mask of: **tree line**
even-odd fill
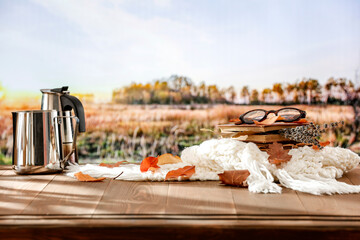
[[[345,78],[329,78],[325,84],[321,85],[318,80],[310,78],[303,78],[302,80],[287,84],[279,83],[275,83],[269,88],[265,88],[261,90],[255,89],[251,89],[247,86],[243,86],[240,91],[236,91],[233,85],[227,88],[220,88],[216,85],[207,85],[203,82],[196,84],[189,78],[184,76],[173,75],[167,79],[157,80],[152,83],[143,84],[141,83],[133,83],[128,86],[113,90],[112,102],[126,104],[215,104],[219,103],[234,104],[316,104],[324,103],[327,104],[349,104],[353,101],[360,98],[360,87],[356,88],[353,82]]]

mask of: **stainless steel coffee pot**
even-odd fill
[[[71,152],[74,141],[73,137],[74,133],[74,125],[71,117],[74,113],[79,120],[79,132],[85,132],[85,118],[83,105],[79,99],[69,94],[68,88],[69,87],[65,86],[61,88],[49,89],[41,89],[42,95],[41,110],[54,110],[58,111],[59,115],[65,117],[60,127],[62,139],[61,141],[63,145],[62,147],[63,155],[66,156]],[[76,149],[74,156],[73,154],[69,160],[72,162],[78,162],[78,154]]]
[[[17,174],[29,174],[50,173],[61,172],[64,168],[66,163],[76,150],[76,145],[77,129],[79,125],[79,121],[77,117],[73,116],[59,116],[59,112],[55,110],[34,110],[32,111],[20,111],[12,113],[13,117],[13,168]],[[62,134],[61,127],[64,121],[62,120],[73,119],[76,121],[74,134],[71,138],[74,140],[70,150],[65,156],[63,149]]]

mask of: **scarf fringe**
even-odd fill
[[[281,184],[285,187],[295,190],[316,195],[326,194],[329,195],[336,194],[341,194],[360,193],[360,185],[352,185],[342,182],[337,181],[336,179],[330,178],[326,178],[314,175],[310,177],[303,175],[294,175],[289,173],[283,169],[278,169],[275,173]]]

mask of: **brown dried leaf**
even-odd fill
[[[287,150],[283,149],[283,145],[279,143],[275,142],[274,143],[269,145],[269,149],[267,151],[268,155],[269,153],[269,157],[268,159],[271,164],[280,165],[281,163],[290,161],[292,156],[287,153],[291,150]]]
[[[279,120],[283,120],[283,117],[274,115],[274,116],[268,118],[260,122],[259,121],[255,121],[254,119],[254,123],[257,125],[271,125],[277,121]]]
[[[224,173],[220,174],[218,174],[219,177],[221,182],[224,184],[233,186],[246,187],[248,186],[246,180],[250,173],[248,170],[234,170],[230,171],[224,171]]]
[[[158,160],[157,165],[172,164],[182,162],[181,158],[179,156],[175,156],[171,154],[167,153],[165,153],[158,157]]]
[[[165,180],[177,180],[180,176],[181,178],[181,180],[188,180],[195,172],[195,166],[185,166],[185,167],[174,170],[168,172],[165,178]]]
[[[103,180],[107,178],[103,177],[99,178],[94,178],[87,174],[83,174],[80,170],[80,172],[74,174],[74,175],[79,181],[86,182],[98,182]]]

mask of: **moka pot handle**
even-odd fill
[[[62,111],[71,111],[73,108],[76,117],[78,118],[79,122],[79,132],[84,132],[86,131],[85,122],[85,115],[83,106],[79,99],[73,96],[66,94],[60,96]]]

